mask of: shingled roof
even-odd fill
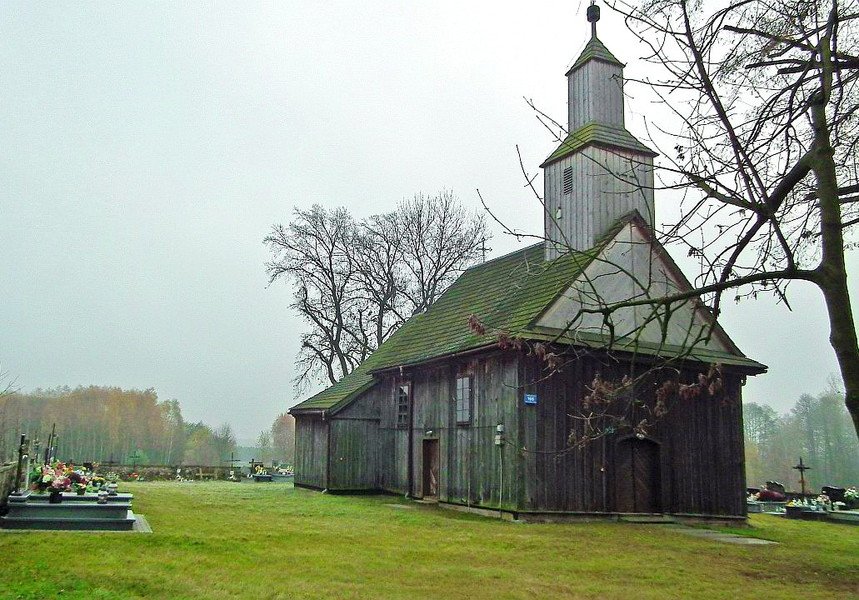
[[[565,75],[568,76],[573,71],[582,66],[590,60],[598,60],[621,67],[626,66],[618,60],[597,37],[591,37],[582,52],[572,66]]]
[[[574,339],[557,338],[558,332],[537,326],[536,321],[561,295],[608,242],[638,214],[632,213],[619,220],[591,251],[566,254],[552,261],[545,261],[543,244],[539,243],[473,267],[465,271],[426,312],[413,316],[356,369],[328,388],[292,408],[291,412],[332,410],[343,406],[374,383],[374,371],[395,367],[415,365],[440,357],[497,344],[497,331],[534,340],[554,340],[581,345],[599,346],[605,342],[576,335]],[[758,368],[764,366],[741,355],[695,349],[690,358],[711,362]],[[487,333],[479,335],[469,327],[468,320],[474,314],[486,327]],[[664,346],[653,350],[669,354],[673,349]],[[639,344],[633,351],[649,351]],[[625,350],[621,342],[615,348]]]
[[[629,150],[649,156],[658,156],[655,152],[638,140],[624,128],[605,124],[592,122],[586,124],[569,134],[549,157],[540,165],[545,167],[588,146],[594,146]]]

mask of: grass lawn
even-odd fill
[[[657,526],[616,523],[539,525],[508,523],[410,503],[393,496],[331,496],[279,484],[163,483],[126,484],[122,490],[135,493],[134,510],[146,516],[155,533],[0,532],[0,598],[166,598],[626,598],[841,598],[859,598],[859,527],[791,521],[765,516],[752,516],[753,528],[744,533],[780,542],[779,546],[736,546],[688,537]]]

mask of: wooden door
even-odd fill
[[[616,511],[628,513],[661,513],[661,487],[659,445],[650,440],[631,437],[620,441],[617,445],[615,458],[616,504]]]
[[[427,439],[423,441],[423,497],[428,498],[438,498],[439,476],[439,443],[437,439]]]

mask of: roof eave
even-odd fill
[[[380,375],[385,374],[402,369],[415,367],[453,358],[470,355],[481,352],[497,348],[498,342],[493,342],[458,351],[445,353],[419,360],[392,366],[371,370],[370,373],[374,375]]]
[[[596,147],[605,148],[611,150],[618,150],[635,153],[655,158],[660,154],[649,149],[645,150],[634,148],[598,141],[588,141],[579,146],[561,154],[557,156],[553,156],[554,152],[540,165],[540,168],[544,168],[566,158],[571,155],[581,151],[589,147]]]
[[[583,61],[577,60],[569,70],[565,73],[565,77],[569,77],[571,73],[581,68],[592,61],[596,61],[617,66],[623,69],[626,65],[618,60],[612,60],[608,58],[600,56],[593,56]]]

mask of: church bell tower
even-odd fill
[[[596,243],[620,217],[636,209],[648,224],[653,224],[653,158],[657,155],[626,130],[624,123],[623,65],[597,37],[597,23],[600,17],[599,7],[592,2],[586,13],[591,26],[591,36],[583,51],[566,74],[568,85],[568,134],[558,147],[541,165],[544,170],[544,184],[546,259],[551,260],[570,251],[587,251]]]

